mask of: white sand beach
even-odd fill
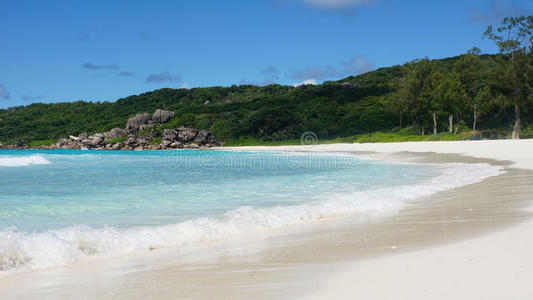
[[[533,169],[533,139],[525,140],[492,140],[470,141],[449,141],[427,142],[376,143],[350,144],[324,144],[304,146],[259,146],[237,147],[226,147],[218,149],[244,151],[305,151],[354,152],[370,151],[380,153],[411,152],[417,153],[424,152],[429,152],[447,154],[461,154],[473,157],[512,162],[513,167],[529,169]]]
[[[493,233],[449,244],[411,252],[403,253],[351,263],[345,269],[325,279],[316,290],[302,298],[310,299],[533,299],[533,221],[530,220]],[[409,152],[429,152],[451,154],[463,154],[473,157],[512,162],[512,168],[533,169],[533,140],[497,140],[491,141],[439,142],[380,143],[372,144],[341,144],[306,146],[266,147],[254,147],[238,148],[234,150],[318,151],[371,151],[380,153]],[[533,200],[533,194],[529,194],[529,200]]]
[[[503,167],[508,172],[476,183],[436,193],[425,201],[406,207],[385,217],[373,218],[358,216],[322,220],[303,226],[288,227],[281,230],[236,238],[205,245],[161,249],[147,253],[110,259],[89,261],[51,269],[0,277],[0,299],[274,299],[533,299],[533,257],[533,208],[533,140],[507,141],[422,142],[379,144],[340,144],[304,146],[221,148],[236,151],[318,151],[358,153],[379,159],[427,163],[471,163],[486,162]]]

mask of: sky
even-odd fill
[[[529,15],[533,13],[533,0],[449,0],[445,1],[357,0],[270,0],[120,1],[54,1],[0,0],[0,108],[42,102],[85,101],[114,101],[120,98],[165,87],[184,88],[249,84],[263,85],[275,83],[292,85],[302,83],[320,83],[366,72],[381,67],[403,64],[417,58],[443,58],[458,55],[477,45],[485,54],[498,52],[492,42],[481,38],[488,24],[498,24],[504,16]]]

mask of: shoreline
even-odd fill
[[[500,227],[481,235],[474,235],[464,240],[448,241],[441,245],[435,245],[414,251],[365,260],[344,262],[335,274],[324,277],[313,291],[306,294],[302,299],[348,299],[353,298],[372,299],[533,299],[533,289],[528,282],[533,276],[533,263],[529,256],[533,251],[533,222],[531,218],[533,196],[531,192],[522,195],[525,206],[520,210],[530,215],[522,221],[512,225]],[[533,140],[506,140],[501,141],[427,142],[405,143],[350,144],[341,144],[334,146],[336,150],[345,151],[352,150],[375,158],[395,160],[396,156],[427,154],[446,156],[454,155],[456,160],[464,155],[494,162],[506,164],[511,167],[526,170],[533,170]],[[305,146],[268,148],[271,151],[327,151],[331,149],[330,145]],[[521,186],[531,189],[533,182],[530,178],[524,183],[512,182],[501,190],[502,197],[507,198],[506,191],[514,191]],[[268,147],[247,147],[247,151],[264,150]],[[235,151],[243,150],[238,147]]]
[[[351,152],[362,153],[366,152],[386,154],[406,152],[419,153],[458,154],[477,158],[500,161],[509,161],[513,167],[518,168],[533,169],[533,157],[531,154],[533,150],[533,139],[524,139],[520,140],[487,140],[453,141],[417,142],[368,143],[352,144],[339,143],[337,144],[325,144],[297,146],[255,146],[233,147],[214,147],[213,150],[254,151],[299,151],[320,152],[324,151],[329,152]]]
[[[392,216],[368,221],[368,217],[348,217],[311,224],[305,228],[292,228],[270,235],[241,238],[209,246],[209,252],[195,247],[182,250],[166,249],[144,257],[130,257],[113,261],[80,264],[46,271],[0,279],[0,291],[16,293],[11,295],[18,298],[32,298],[32,295],[13,291],[13,286],[40,293],[41,298],[79,298],[81,290],[84,299],[103,298],[146,298],[155,295],[162,299],[182,298],[191,299],[222,296],[230,298],[262,298],[299,297],[317,299],[333,298],[348,299],[359,296],[365,299],[388,299],[400,293],[391,288],[389,295],[375,295],[371,291],[384,291],[383,286],[402,287],[396,281],[419,280],[407,274],[374,284],[355,284],[368,277],[377,280],[384,276],[386,266],[412,261],[400,257],[413,255],[415,259],[422,254],[463,243],[469,245],[469,241],[490,239],[503,231],[514,230],[530,224],[531,213],[524,209],[530,204],[523,194],[532,193],[533,172],[509,167],[510,160],[495,159],[490,163],[505,166],[509,173],[486,179],[481,182],[438,193],[429,201],[413,205]],[[352,152],[380,159],[409,162],[487,162],[487,159],[479,159],[458,155],[426,153],[427,146],[418,146],[410,153],[402,153],[397,144],[388,151],[372,151],[368,146],[383,150],[384,145],[370,144],[338,144],[311,146],[278,146],[275,151],[317,151]],[[221,150],[248,151],[273,151],[272,147],[247,147],[225,148]],[[124,274],[123,266],[133,265],[137,266]],[[81,269],[87,272],[68,280],[68,276],[79,273]],[[417,299],[411,290],[404,298]],[[512,190],[510,185],[518,180],[519,184]],[[434,299],[433,295],[425,293],[424,297]],[[104,286],[98,291],[93,291],[95,286]],[[415,263],[411,268],[421,267],[420,263]],[[454,266],[457,271],[465,266]],[[366,266],[365,272],[361,272],[361,266]],[[528,258],[517,254],[517,258]],[[110,278],[117,282],[109,283]],[[188,262],[184,257],[192,258]]]

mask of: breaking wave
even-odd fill
[[[485,178],[504,173],[503,168],[486,164],[450,164],[441,170],[441,175],[413,185],[406,185],[347,193],[332,193],[329,199],[320,202],[288,206],[278,206],[270,208],[255,208],[247,206],[228,211],[217,217],[205,217],[193,219],[174,224],[150,227],[121,229],[111,227],[93,228],[86,226],[77,226],[37,233],[27,233],[18,231],[14,228],[7,228],[0,231],[0,273],[18,271],[26,271],[47,268],[76,262],[89,258],[116,256],[131,253],[147,251],[159,248],[214,241],[244,235],[332,218],[362,213],[387,212],[396,210],[423,197],[442,191],[478,182]],[[43,163],[43,159],[33,156],[30,161]]]
[[[50,164],[51,162],[45,158],[40,155],[33,155],[29,156],[0,156],[0,167],[17,167],[21,166],[40,165]]]

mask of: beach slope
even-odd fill
[[[526,221],[514,226],[486,235],[462,241],[412,252],[401,253],[383,257],[349,263],[340,271],[324,279],[317,289],[306,295],[304,299],[533,299],[533,286],[531,282],[533,275],[533,221]],[[368,144],[340,144],[305,146],[267,147],[247,147],[246,150],[303,151],[346,151],[386,153],[409,152],[430,152],[448,154],[461,154],[473,157],[511,162],[512,168],[533,169],[533,140],[496,140],[492,141],[437,142],[382,143]],[[238,148],[234,150],[245,150]]]

